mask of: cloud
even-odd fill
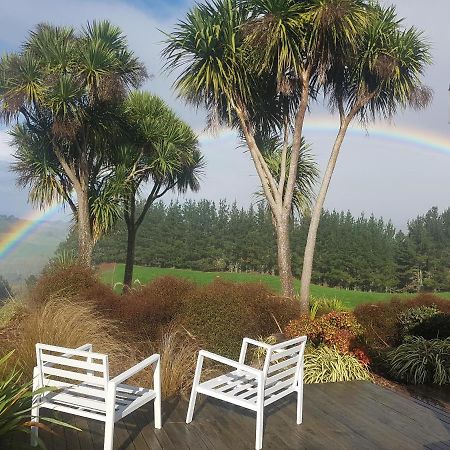
[[[11,138],[10,137],[6,131],[0,131],[0,161],[5,162],[12,162],[13,158],[12,157],[12,149],[9,144]]]
[[[427,150],[421,151],[402,143],[388,143],[376,139],[348,136],[345,141],[325,206],[339,210],[350,210],[355,214],[365,211],[393,219],[396,224],[404,226],[407,220],[435,205],[444,208],[449,207],[450,178],[447,174],[450,168],[450,157],[437,155]],[[146,83],[145,88],[159,95],[197,131],[205,128],[205,114],[183,104],[172,91],[173,76],[162,73],[161,49],[164,36],[159,30],[170,31],[177,20],[182,20],[193,1],[135,0],[130,4],[124,1],[88,0],[18,0],[7,4],[0,16],[0,50],[17,50],[29,30],[42,21],[79,27],[94,19],[107,19],[120,26],[128,38],[130,46],[145,63],[153,78]],[[425,82],[435,90],[434,101],[430,108],[419,113],[412,111],[401,113],[395,119],[396,123],[436,132],[450,139],[450,126],[448,122],[448,85],[450,81],[450,59],[448,55],[448,19],[450,8],[449,0],[435,0],[425,15],[423,2],[406,0],[394,0],[400,15],[406,17],[405,23],[423,29],[431,42],[434,64],[427,70]],[[202,134],[201,144],[208,163],[201,190],[198,194],[190,194],[190,198],[229,199],[245,206],[253,200],[252,194],[258,188],[258,179],[249,155],[239,148],[231,133],[222,133],[217,138]],[[7,164],[11,159],[6,132],[0,132],[0,159],[4,169],[0,171],[0,186],[4,186],[0,199],[0,207],[13,212],[22,208],[27,195],[18,194],[13,182],[13,175],[6,172]],[[306,136],[311,142],[321,168],[325,168],[334,136],[311,132]],[[312,105],[311,116],[324,115],[323,105]],[[391,4],[393,0],[381,0],[386,4]]]

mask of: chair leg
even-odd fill
[[[114,426],[114,422],[113,418],[109,417],[107,417],[105,423],[105,427],[104,446],[104,450],[113,450],[113,444]]]
[[[263,439],[263,429],[264,407],[264,385],[263,381],[262,376],[258,381],[258,390],[257,405],[256,430],[256,434],[255,449],[258,450],[262,449]]]
[[[186,419],[186,423],[190,423],[192,420],[196,401],[197,393],[197,387],[200,381],[201,374],[203,362],[203,356],[199,355],[198,359],[192,388],[191,393]]]
[[[31,420],[31,422],[39,423],[39,405],[41,401],[41,395],[36,395],[32,397]],[[31,427],[31,436],[30,434],[31,442],[31,446],[35,448],[38,444],[38,427]],[[39,389],[39,374],[36,366],[33,371],[33,392]]]
[[[197,394],[196,387],[197,386],[193,386],[192,389],[189,403],[186,420],[186,423],[190,423],[191,422],[193,418],[193,414],[195,406]]]
[[[297,392],[297,425],[303,424],[302,423],[303,419],[303,385],[300,385]]]
[[[31,435],[30,433],[31,441],[31,446],[35,448],[38,444],[38,427],[36,426],[32,426],[31,429]],[[33,406],[31,412],[31,422],[39,423],[39,406]],[[34,405],[35,401],[39,401],[39,399],[33,399],[33,403]]]
[[[161,429],[161,398],[159,395],[155,398],[154,403],[154,412],[155,428],[157,429]]]
[[[256,437],[255,448],[256,450],[260,450],[262,448],[263,438],[263,409],[257,411],[256,424]]]
[[[115,407],[116,387],[113,382],[109,382],[108,385],[106,395],[106,410],[105,425],[104,446],[104,450],[113,450],[114,422],[115,424]]]
[[[303,384],[304,386],[303,377],[303,361],[302,364],[299,376],[297,391],[297,424],[299,425],[302,423],[303,419]]]
[[[155,428],[160,430],[161,426],[161,392],[160,369],[160,360],[158,360],[155,370],[154,375],[154,389],[156,393],[156,396],[154,400],[154,412]]]

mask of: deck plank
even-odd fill
[[[402,450],[450,450],[450,417],[447,411],[421,401],[409,398],[368,382],[351,382],[310,385],[305,385],[304,422],[300,426],[296,425],[296,396],[292,395],[266,408],[264,428],[264,450],[314,450],[325,449],[342,450],[346,449],[365,450]],[[115,425],[114,450],[247,450],[253,448],[255,437],[255,413],[217,400],[199,396],[192,424],[185,424],[187,401],[174,400],[163,403],[163,428],[159,430],[154,429],[153,404],[146,405]],[[103,423],[64,415],[63,419],[84,429],[81,433],[55,426],[56,435],[40,434],[49,450],[103,450]]]

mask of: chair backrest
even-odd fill
[[[302,336],[271,346],[267,353],[263,371],[265,378],[265,392],[266,396],[275,394],[277,392],[293,388],[297,385],[301,371],[303,368],[303,360],[307,337]]]
[[[104,398],[106,394],[106,390],[109,379],[109,371],[108,356],[103,354],[96,353],[85,349],[90,347],[89,345],[74,349],[42,344],[36,344],[37,362],[37,375],[40,386],[50,386],[60,388],[68,388],[81,385],[80,389],[85,389],[88,395],[88,391],[95,390],[95,396]]]

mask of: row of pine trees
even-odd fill
[[[354,216],[349,212],[324,211],[321,217],[313,275],[313,282],[325,285],[351,289],[395,292],[429,290],[450,290],[450,209],[440,213],[437,208],[433,208],[424,215],[410,221],[405,232],[396,230],[392,223],[370,216]],[[217,203],[208,200],[166,203],[160,202],[151,207],[139,231],[136,250],[136,263],[140,265],[164,267],[186,268],[205,271],[251,271],[277,274],[277,250],[271,215],[262,204],[245,209],[224,201]],[[94,262],[124,262],[126,255],[126,228],[120,224],[113,232],[100,240],[94,251]],[[293,267],[296,276],[300,275],[304,248],[310,220],[306,218],[295,220],[291,230]],[[77,247],[75,236],[70,236],[62,247],[68,249]]]

